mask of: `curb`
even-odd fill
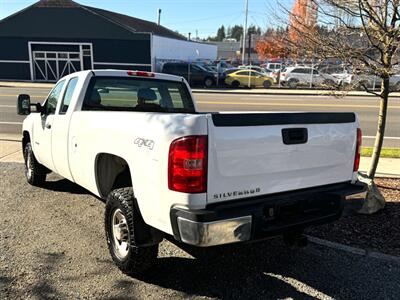
[[[296,92],[286,92],[284,90],[277,89],[273,89],[269,91],[258,92],[234,90],[206,90],[192,89],[192,93],[197,94],[225,94],[248,95],[265,95],[288,96],[336,96],[332,93],[320,91],[312,91],[308,92],[307,90],[303,90]],[[343,96],[349,97],[376,97],[375,95],[367,93],[362,94],[355,92],[354,94],[350,92]],[[391,98],[400,98],[400,94],[392,94]],[[284,91],[284,92],[273,92],[275,91]],[[342,96],[339,93],[338,97]]]
[[[53,87],[54,85],[55,84],[43,83],[25,82],[9,82],[4,81],[0,82],[0,87],[4,87],[21,88],[34,88],[49,89]]]
[[[394,263],[399,264],[400,264],[400,257],[386,254],[378,252],[372,251],[367,250],[346,245],[321,239],[311,236],[307,236],[309,240],[309,241],[315,244],[342,251],[358,255],[363,256],[366,258],[371,258],[383,260]]]

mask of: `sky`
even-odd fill
[[[140,0],[75,0],[81,4],[96,7],[112,11],[155,22],[157,21],[157,12],[159,8],[162,9],[161,20],[161,25],[173,30],[176,30],[185,35],[191,32],[192,37],[196,37],[196,29],[200,38],[204,38],[215,35],[218,28],[222,25],[227,26],[236,24],[241,25],[244,23],[244,6],[245,0]],[[285,7],[291,7],[294,0],[249,0],[249,14],[248,21],[249,25],[256,25],[263,29],[269,26],[273,26],[277,22],[274,16],[282,12],[281,4]],[[36,2],[35,0],[0,0],[0,20]]]

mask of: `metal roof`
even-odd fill
[[[63,9],[74,8],[80,8],[102,17],[113,23],[118,25],[133,32],[143,33],[144,32],[148,33],[152,33],[159,36],[182,40],[186,40],[186,37],[165,27],[156,24],[156,23],[136,18],[130,16],[109,11],[102,9],[86,6],[80,4],[71,0],[40,0],[29,7],[21,11],[21,13],[26,10],[30,8],[59,8]],[[18,14],[19,12],[15,13]]]

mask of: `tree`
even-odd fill
[[[314,57],[325,58],[337,58],[349,65],[356,72],[372,74],[380,78],[380,92],[371,91],[368,86],[362,84],[366,91],[375,95],[379,98],[380,105],[378,119],[377,129],[371,163],[367,176],[363,180],[368,183],[368,191],[365,203],[360,212],[365,213],[372,213],[384,207],[384,199],[375,185],[374,180],[379,160],[384,138],[389,97],[391,91],[390,84],[390,77],[395,74],[395,66],[399,64],[400,20],[400,0],[356,0],[352,1],[334,0],[310,0],[308,9],[314,9],[325,29],[314,24],[306,24],[300,14],[290,13],[289,31],[302,39],[289,39],[293,46],[305,52],[313,53]]]
[[[243,34],[243,27],[238,25],[234,25],[231,30],[231,36],[229,37],[236,39],[238,41],[240,40]]]
[[[280,34],[270,28],[266,33],[263,38],[257,41],[255,49],[260,59],[262,60],[274,58],[286,59],[289,57],[290,51],[288,44],[284,35]]]
[[[217,41],[221,41],[226,37],[225,32],[225,28],[223,24],[218,30],[217,32],[217,36],[216,37]]]

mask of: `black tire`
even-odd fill
[[[117,189],[111,191],[107,198],[105,213],[105,230],[109,251],[114,262],[123,273],[132,276],[139,275],[153,266],[156,262],[158,251],[158,244],[144,247],[138,247],[135,243],[134,227],[137,221],[141,219],[140,213],[135,208],[135,199],[132,187],[126,187]],[[127,231],[127,252],[126,256],[122,257],[119,255],[117,241],[115,240],[113,231],[114,221],[114,214],[117,212],[122,212],[126,220],[126,227],[123,228]]]
[[[44,170],[45,169],[36,159],[33,152],[32,147],[30,142],[28,142],[25,146],[24,150],[25,172],[25,176],[27,180],[28,183],[34,186],[42,186],[44,183],[46,179],[46,174]]]
[[[208,88],[212,87],[215,84],[214,79],[211,78],[211,77],[207,77],[203,80],[205,81],[203,82],[205,87]]]
[[[272,84],[271,83],[269,80],[265,80],[263,83],[263,87],[266,89],[270,88]]]
[[[231,85],[232,88],[239,88],[240,84],[240,82],[236,80],[232,82]]]
[[[297,88],[298,82],[296,79],[290,79],[287,84],[288,84],[289,87],[294,89]]]

